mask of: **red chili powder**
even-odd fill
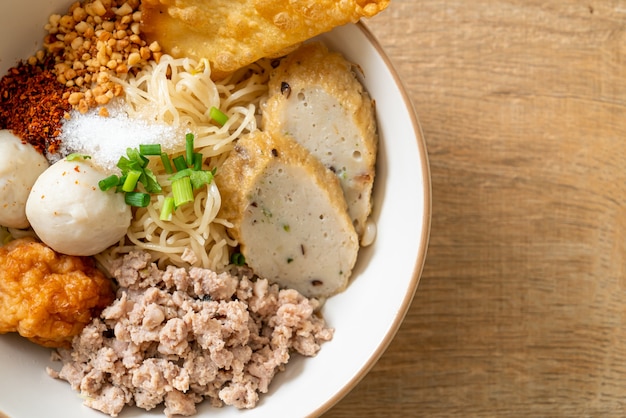
[[[63,94],[74,90],[60,83],[50,69],[52,60],[48,59],[42,64],[33,65],[23,62],[11,68],[8,72],[0,81],[0,129],[9,129],[24,142],[28,142],[43,154],[57,152],[61,141],[56,137],[60,134],[63,117],[73,108]]]

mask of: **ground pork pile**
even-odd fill
[[[116,417],[127,404],[150,410],[163,403],[165,416],[196,414],[196,404],[208,398],[213,406],[232,405],[241,409],[255,407],[261,393],[266,393],[273,376],[285,366],[292,352],[314,357],[322,343],[331,339],[334,332],[316,312],[320,302],[305,297],[294,290],[281,289],[241,269],[235,274],[214,272],[199,268],[186,269],[170,267],[160,271],[145,252],[137,252],[124,256],[115,266],[114,275],[120,286],[117,292],[117,299],[86,327],[73,341],[72,349],[58,349],[52,357],[64,363],[60,371],[49,369],[49,375],[68,381],[75,390],[80,391],[86,405]]]

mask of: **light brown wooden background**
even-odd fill
[[[423,276],[409,313],[388,350],[361,383],[324,417],[390,417],[409,416],[442,417],[503,416],[620,417],[626,414],[626,0],[527,0],[392,0],[388,9],[367,23],[395,64],[414,102],[428,146],[432,173],[433,209],[431,240]]]

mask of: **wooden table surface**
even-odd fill
[[[388,9],[367,23],[394,63],[415,104],[428,147],[432,178],[432,226],[429,250],[421,281],[406,319],[386,352],[360,384],[324,417],[524,417],[619,417],[626,416],[626,5],[626,0],[583,1],[575,0],[392,0]]]

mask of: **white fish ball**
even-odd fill
[[[47,159],[30,144],[25,144],[9,130],[0,130],[0,225],[12,228],[27,228],[29,224],[25,211],[26,202],[32,186],[41,173],[49,167]]]
[[[120,240],[126,233],[131,221],[131,210],[124,200],[124,195],[111,190],[103,193],[97,183],[108,175],[96,167],[89,161],[81,158],[70,161],[63,159],[52,165],[39,177],[33,186],[26,204],[26,214],[34,231],[42,241],[56,251],[64,254],[85,256],[97,254]]]

